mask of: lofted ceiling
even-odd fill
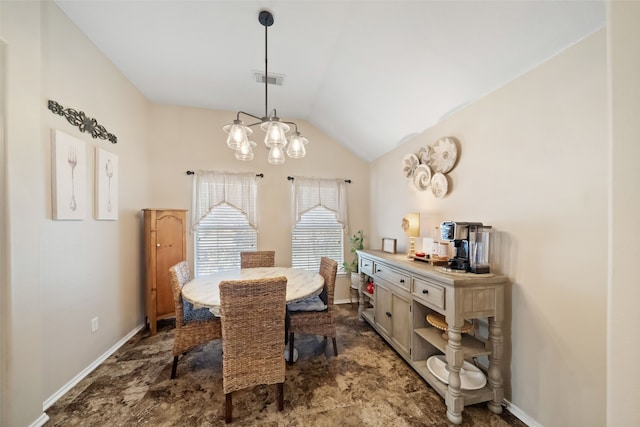
[[[538,65],[605,25],[605,1],[558,0],[454,1],[327,1],[255,1],[251,0],[219,1],[120,0],[102,1],[55,0],[56,4],[148,99],[154,102],[231,111],[229,123],[235,118],[233,112],[241,110],[261,117],[265,110],[264,84],[256,82],[254,72],[264,72],[264,28],[258,21],[259,10],[267,9],[273,13],[275,24],[268,29],[268,72],[285,76],[282,86],[269,85],[269,110],[276,108],[279,116],[288,120],[304,119],[369,162],[412,136],[437,123],[449,114],[478,99]],[[220,129],[220,141],[227,136]]]

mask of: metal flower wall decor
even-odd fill
[[[402,170],[407,179],[411,180],[415,188],[419,191],[425,191],[430,187],[435,197],[442,198],[448,193],[448,180],[446,174],[450,172],[455,167],[458,155],[458,141],[452,137],[442,137],[436,141],[436,143],[430,146],[422,147],[417,154],[411,153],[404,156],[403,159]]]
[[[85,133],[89,133],[94,139],[98,138],[108,140],[113,144],[117,143],[117,137],[113,134],[108,132],[105,127],[99,124],[95,118],[88,117],[83,111],[77,111],[71,108],[65,108],[54,100],[48,100],[48,109],[53,113],[65,117],[69,123],[79,128],[80,132]]]

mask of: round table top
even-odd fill
[[[304,299],[311,296],[317,295],[322,291],[324,284],[324,278],[317,272],[285,267],[258,267],[224,271],[214,273],[194,278],[183,286],[182,293],[183,298],[191,303],[196,307],[207,307],[213,312],[219,311],[220,304],[219,285],[220,281],[241,280],[247,280],[285,276],[287,280],[286,299],[288,303]]]

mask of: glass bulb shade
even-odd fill
[[[284,163],[285,161],[284,151],[282,146],[272,146],[269,151],[268,157],[268,161],[270,164],[279,165]]]
[[[285,133],[290,130],[290,127],[284,123],[275,120],[261,123],[261,128],[266,132],[264,142],[266,146],[270,148],[276,146],[284,147],[287,142]]]
[[[290,138],[287,148],[287,155],[292,158],[300,158],[305,157],[306,153],[305,145],[309,142],[307,138],[301,136],[299,132],[295,132]]]
[[[236,150],[235,155],[236,159],[246,161],[252,160],[254,156],[253,149],[257,144],[253,141],[248,140],[246,144],[243,144]]]
[[[236,150],[243,144],[248,143],[248,136],[254,132],[250,128],[246,127],[240,120],[234,120],[234,123],[223,127],[223,130],[228,133],[227,144],[229,148]]]

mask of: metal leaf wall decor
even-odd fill
[[[70,108],[65,108],[55,101],[49,99],[48,104],[48,109],[52,111],[55,114],[65,117],[70,124],[78,127],[81,132],[86,133],[84,132],[90,133],[93,138],[98,138],[108,140],[113,144],[117,143],[117,138],[114,134],[107,132],[104,126],[98,124],[96,119],[87,117],[85,113],[81,111],[79,112]]]

